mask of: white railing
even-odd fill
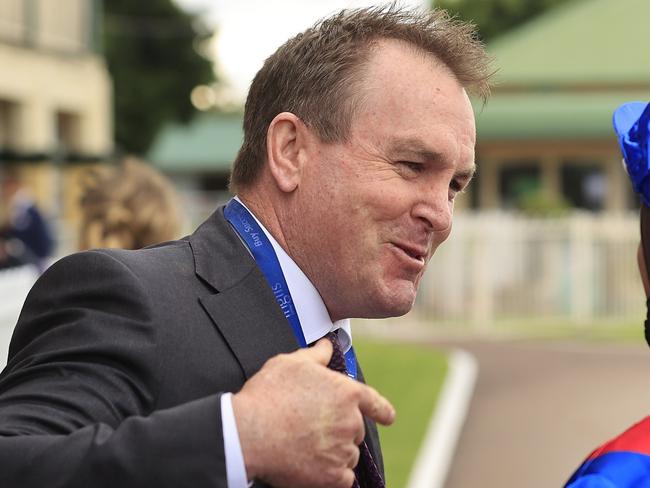
[[[35,281],[38,275],[36,269],[31,266],[21,266],[0,271],[0,370],[4,366],[7,356],[7,352],[10,338],[25,299],[31,287]]]
[[[6,327],[15,325],[16,320],[29,290],[35,281],[38,275],[34,266],[21,266],[0,271],[0,327]]]
[[[504,321],[559,321],[581,324],[602,320],[622,320],[644,318],[645,300],[636,262],[636,251],[639,240],[639,219],[636,213],[617,215],[573,214],[569,217],[549,219],[532,219],[505,213],[460,214],[455,219],[452,236],[438,249],[423,280],[414,313],[417,318],[436,323],[458,323],[483,328]]]
[[[569,217],[552,219],[531,219],[504,213],[464,214],[455,216],[453,235],[437,251],[423,280],[413,314],[414,318],[437,324],[451,323],[466,326],[486,327],[504,321],[559,321],[583,324],[601,320],[637,320],[644,317],[645,301],[636,263],[636,249],[639,237],[639,225],[637,213],[618,215],[573,214]],[[37,275],[31,268],[23,267],[0,272],[0,328],[13,327],[25,297]]]

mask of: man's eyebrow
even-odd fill
[[[434,162],[442,156],[437,152],[430,149],[418,139],[405,138],[394,141],[391,146],[391,152],[405,154],[419,158],[423,161]],[[455,173],[456,177],[468,180],[472,179],[476,173],[477,167],[475,163],[471,163],[473,164],[467,169],[462,170]]]
[[[407,154],[419,158],[424,161],[434,161],[440,158],[440,154],[437,152],[430,149],[418,139],[407,138],[395,140],[391,143],[390,147],[391,153],[398,153]]]

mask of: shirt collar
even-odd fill
[[[320,294],[311,282],[295,262],[285,251],[271,234],[248,207],[236,196],[235,199],[244,206],[257,222],[271,243],[275,252],[289,289],[300,323],[306,343],[311,343],[323,337],[330,332],[340,330],[338,336],[343,352],[347,352],[352,343],[350,320],[344,319],[332,322]]]

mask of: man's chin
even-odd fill
[[[415,292],[409,292],[397,294],[394,292],[383,296],[381,300],[376,300],[372,309],[368,311],[367,316],[361,318],[369,318],[378,319],[402,316],[406,314],[412,309],[415,302],[416,295]]]
[[[412,305],[407,307],[395,308],[381,312],[367,318],[381,319],[399,317],[406,315],[412,308]]]

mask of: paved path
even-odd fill
[[[589,452],[599,444],[650,413],[650,349],[641,345],[576,344],[549,342],[520,342],[436,341],[437,346],[461,347],[476,356],[479,364],[478,378],[468,417],[459,441],[445,488],[538,488],[559,487]]]

